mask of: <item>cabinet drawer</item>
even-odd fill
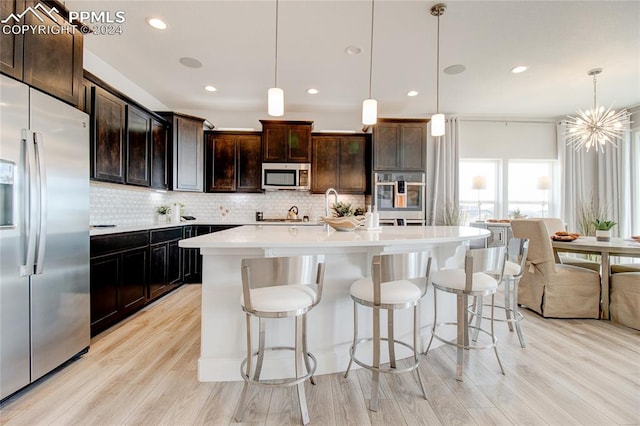
[[[178,239],[182,239],[183,232],[182,227],[174,227],[170,228],[158,230],[150,230],[150,244],[153,244],[165,242]]]
[[[91,237],[90,244],[90,256],[94,257],[109,253],[147,246],[149,241],[149,231],[138,231],[119,234],[114,234]]]

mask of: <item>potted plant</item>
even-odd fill
[[[527,216],[521,213],[520,209],[516,208],[511,213],[511,218],[515,219],[519,219],[526,218]]]
[[[609,220],[595,219],[593,223],[595,228],[596,240],[599,241],[609,241],[611,237],[611,228],[616,225],[616,222]]]
[[[171,210],[170,206],[162,205],[157,207],[155,211],[158,216],[158,218],[159,222],[162,217],[167,223],[169,220],[169,214]]]

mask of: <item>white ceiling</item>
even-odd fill
[[[440,112],[462,115],[559,116],[592,106],[592,81],[586,71],[600,66],[604,70],[598,79],[598,102],[618,108],[640,105],[640,1],[447,1],[447,10],[441,18],[441,70],[453,64],[464,64],[467,71],[457,75],[440,74]],[[85,36],[85,47],[174,111],[199,110],[226,112],[266,112],[266,92],[274,83],[275,1],[161,1],[157,0],[117,1],[66,0],[66,5],[70,10],[126,11],[122,35]],[[371,2],[367,0],[336,1],[279,0],[278,85],[285,90],[285,111],[306,114],[359,110],[368,93]],[[436,1],[375,0],[372,96],[378,100],[380,116],[426,116],[436,110],[436,19],[428,12]],[[149,17],[160,17],[170,26],[164,31],[154,30],[144,22]],[[182,57],[193,57],[204,63],[201,69],[186,68],[177,61]],[[344,52],[349,44],[362,47],[362,54],[352,57]],[[529,71],[516,75],[509,72],[513,65],[529,65]],[[211,94],[202,89],[208,83],[219,89]],[[305,93],[310,86],[320,90],[316,96]],[[417,97],[405,96],[410,89],[420,91]]]

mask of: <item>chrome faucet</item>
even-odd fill
[[[332,188],[328,188],[325,193],[325,217],[329,216],[329,196],[332,192],[334,195],[334,203],[335,205],[338,201],[338,194],[336,189]]]

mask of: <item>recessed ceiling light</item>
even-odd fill
[[[154,28],[158,29],[163,30],[167,28],[167,24],[165,22],[158,18],[147,18],[147,23]]]
[[[444,71],[445,74],[452,75],[459,74],[465,71],[466,69],[465,65],[460,64],[456,64],[445,68]]]
[[[357,55],[361,53],[362,51],[363,50],[359,47],[352,45],[345,47],[345,53],[347,53],[349,55]]]
[[[309,94],[313,95],[318,94],[318,90],[314,88],[309,88],[306,92]]]
[[[217,88],[211,85],[206,85],[205,87],[204,85],[204,90],[208,91],[209,92],[213,92],[217,91]]]
[[[515,74],[524,72],[525,71],[529,68],[528,67],[523,65],[519,65],[521,66],[517,66],[511,69],[511,72]]]
[[[413,97],[417,96],[419,92],[414,90],[410,90],[412,91],[407,92],[407,96],[412,97]]]
[[[194,58],[188,57],[183,57],[179,59],[179,62],[183,65],[190,68],[200,68],[202,67],[202,63],[198,60]]]

